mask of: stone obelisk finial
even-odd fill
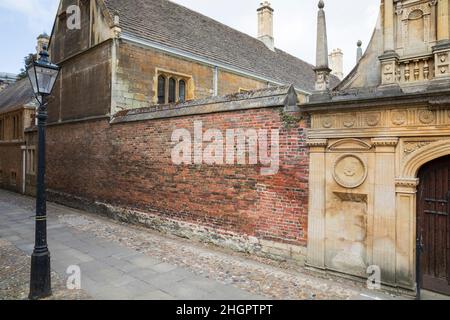
[[[316,76],[316,80],[315,87],[316,91],[325,91],[329,90],[329,77],[331,71],[329,67],[328,56],[328,48],[327,37],[326,22],[325,13],[324,9],[325,5],[323,0],[320,0],[318,6],[319,8],[317,26],[317,38],[316,61],[316,66],[315,70]]]
[[[360,40],[358,40],[357,45],[357,50],[356,63],[360,63],[359,62],[361,59],[363,55],[362,46],[362,41]]]

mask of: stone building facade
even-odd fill
[[[324,1],[319,2],[316,68],[275,48],[270,26],[273,11],[266,2],[259,9],[259,40],[249,37],[169,1],[151,0],[130,3],[116,0],[79,1],[81,16],[80,28],[72,30],[66,28],[72,17],[65,8],[76,2],[62,0],[50,42],[52,60],[63,67],[49,107],[47,159],[49,199],[103,214],[125,221],[251,253],[303,262],[312,267],[366,279],[368,271],[380,272],[383,285],[415,291],[419,286],[448,294],[450,269],[449,238],[450,73],[449,0],[381,0],[379,20],[368,48],[351,73],[339,85],[329,66]],[[278,171],[271,175],[261,175],[262,163],[217,165],[196,162],[195,136],[250,128],[267,132],[278,130],[280,161]],[[171,152],[174,148],[173,133],[180,129],[195,140],[191,155],[194,161],[174,164]],[[185,28],[171,30],[173,19],[186,22]],[[35,132],[29,129],[26,136],[27,146],[35,142]],[[223,150],[223,158],[240,151],[233,146]],[[245,149],[240,155],[251,158]]]
[[[35,146],[26,146],[26,137],[25,130],[33,125],[35,110],[35,106],[32,89],[28,79],[24,79],[7,87],[0,95],[0,188],[22,193],[27,193],[27,189],[35,183],[31,178],[34,174],[36,165],[34,159]]]
[[[265,40],[251,37],[169,1],[153,0],[130,2],[112,0],[102,1],[70,1],[62,0],[49,44],[52,61],[63,67],[48,107],[47,152],[47,182],[49,199],[101,213],[126,221],[248,252],[275,257],[303,261],[306,253],[308,156],[306,150],[304,131],[309,122],[298,113],[297,103],[305,100],[314,89],[314,67],[268,44],[271,19],[267,20],[270,6],[265,2],[258,11]],[[173,131],[181,129],[196,135],[199,122],[205,135],[209,130],[264,130],[270,135],[273,130],[279,130],[279,137],[280,167],[275,175],[261,176],[262,164],[173,164],[171,157]],[[68,29],[74,13],[67,8],[71,5],[80,3],[80,28]],[[35,142],[35,132],[31,130],[27,133],[28,144]],[[224,158],[237,151],[232,148],[224,150]],[[330,82],[337,85],[338,79],[331,76]]]
[[[366,278],[368,270],[380,270],[382,284],[410,290],[420,287],[450,295],[450,200],[449,169],[448,157],[450,153],[450,54],[449,1],[399,0],[383,0],[380,18],[367,51],[347,78],[333,90],[325,89],[313,95],[308,104],[302,106],[302,110],[311,116],[311,127],[307,134],[310,153],[308,255],[307,262],[310,266]]]
[[[259,89],[281,85],[293,84],[301,101],[305,101],[313,89],[314,74],[313,66],[276,48],[269,49],[263,40],[274,36],[267,35],[259,40],[230,28],[213,20],[167,0],[148,0],[130,5],[126,2],[117,0],[85,1],[61,0],[50,41],[50,51],[53,61],[64,67],[55,89],[55,102],[51,122],[112,115],[123,110],[147,107],[154,104],[174,103]],[[271,32],[272,19],[269,14],[258,20],[265,33]],[[71,5],[79,5],[79,26],[70,27],[77,13],[70,12]],[[262,9],[269,8],[269,4],[263,4]],[[333,77],[333,83],[337,85],[338,79]]]

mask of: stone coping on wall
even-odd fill
[[[269,88],[241,93],[189,101],[184,103],[159,105],[152,106],[144,108],[120,111],[113,116],[111,122],[113,124],[167,118],[179,117],[196,115],[225,112],[253,109],[275,107],[282,107],[289,112],[298,111],[297,102],[298,104],[298,98],[293,85]]]

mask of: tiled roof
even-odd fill
[[[25,78],[5,88],[4,90],[0,92],[0,113],[8,112],[21,107],[34,101],[34,95],[29,79]]]
[[[282,84],[293,84],[296,88],[311,92],[314,88],[315,79],[314,66],[278,49],[271,51],[259,40],[229,27],[208,17],[177,4],[167,0],[135,0],[131,1],[117,0],[104,0],[107,7],[112,15],[117,12],[120,18],[120,26],[123,32],[138,38],[180,50],[216,62],[231,66],[261,77],[273,80]],[[333,76],[331,83],[333,87],[338,84],[339,80]]]

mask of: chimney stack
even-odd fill
[[[343,69],[343,53],[341,49],[335,49],[329,54],[329,58],[330,68],[332,70],[331,74],[334,75],[341,80],[342,80],[344,76]]]
[[[318,14],[317,27],[317,37],[316,60],[316,65],[315,70],[316,76],[315,89],[320,92],[329,90],[329,76],[331,72],[329,66],[328,55],[328,51],[327,34],[325,13],[324,9],[325,5],[323,0],[320,0],[318,6],[319,10]]]
[[[39,58],[39,53],[42,51],[44,46],[45,46],[48,48],[49,41],[49,37],[44,31],[44,33],[38,36],[37,39],[37,45],[36,47],[37,55]]]
[[[274,45],[273,28],[273,14],[274,10],[271,8],[271,4],[267,1],[263,1],[257,11],[258,15],[258,39],[264,43],[270,50],[274,51],[275,49]]]

